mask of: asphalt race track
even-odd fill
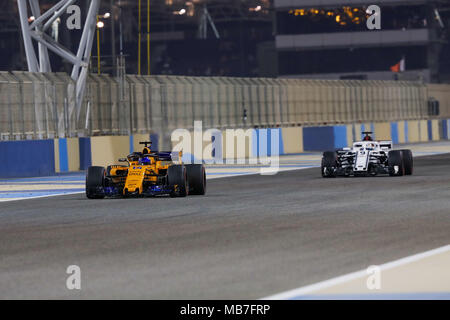
[[[208,181],[208,192],[206,197],[102,200],[88,200],[82,194],[0,203],[0,298],[80,298],[233,299],[260,298],[365,268],[372,264],[378,264],[442,246],[450,243],[450,154],[415,158],[415,176],[402,177],[350,178],[322,179],[318,168],[284,172],[274,176],[249,175]],[[82,289],[70,291],[66,287],[66,267],[76,264],[81,267]]]

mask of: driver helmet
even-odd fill
[[[372,137],[371,136],[367,134],[364,138],[363,141],[373,141]]]

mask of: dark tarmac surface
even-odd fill
[[[209,180],[207,195],[176,199],[169,198],[89,200],[82,194],[0,203],[0,298],[77,299],[131,298],[146,299],[247,299],[260,298],[348,273],[442,246],[450,243],[450,154],[416,158],[414,176],[401,177],[349,178],[322,179],[318,168],[284,172],[271,176],[255,175]],[[67,290],[66,284],[68,265],[78,265],[81,269],[81,290]]]

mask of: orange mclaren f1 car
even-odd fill
[[[205,169],[202,164],[183,164],[181,160],[181,153],[165,152],[155,152],[151,150],[151,142],[139,142],[145,146],[142,152],[134,152],[125,158],[119,160],[119,162],[126,162],[126,165],[111,165],[106,168],[95,166],[89,167],[86,178],[86,196],[90,199],[101,199],[107,197],[139,197],[165,195],[169,195],[172,197],[184,197],[188,195],[204,195],[206,192],[206,178]]]

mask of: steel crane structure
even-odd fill
[[[96,25],[96,19],[100,4],[100,0],[91,0],[86,18],[77,52],[73,53],[53,39],[47,32],[52,25],[62,14],[66,13],[67,9],[77,1],[75,0],[62,0],[46,11],[41,13],[39,4],[39,0],[17,0],[20,19],[20,24],[22,32],[28,68],[29,72],[51,72],[51,65],[49,59],[48,50],[50,50],[73,65],[71,77],[75,83],[75,105],[78,119],[84,96],[89,63]],[[38,48],[38,56],[36,56],[33,40],[37,42]],[[29,18],[29,10],[30,8],[33,19]],[[75,112],[72,106],[70,113]]]

